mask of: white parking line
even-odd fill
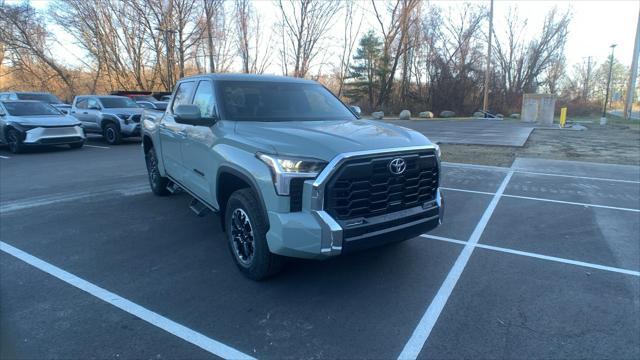
[[[106,149],[110,149],[110,147],[101,146],[91,145],[86,144],[83,146],[88,147],[97,148]]]
[[[0,242],[0,250],[23,261],[28,264],[96,297],[167,332],[201,348],[217,356],[228,359],[254,359],[251,356],[184,326],[128,300],[118,295],[89,282],[25,252],[1,241]]]
[[[562,258],[512,249],[506,248],[483,244],[475,244],[474,247],[479,248],[518,255],[545,260],[568,264],[584,267],[601,270],[619,273],[640,277],[640,271],[637,271],[620,268],[585,262]],[[420,237],[441,241],[464,245],[468,242],[439,236],[424,234]]]
[[[587,207],[591,207],[608,209],[626,211],[636,212],[640,212],[640,209],[633,208],[617,207],[605,205],[587,203],[575,202],[568,201],[543,198],[522,196],[520,195],[502,194],[503,197],[515,198],[538,201],[547,202],[557,203]],[[459,192],[472,193],[486,195],[494,195],[495,193],[462,189],[444,187],[440,187],[440,189],[451,191]]]
[[[496,207],[514,172],[508,172],[475,228],[468,242],[467,242],[434,298],[419,322],[412,335],[404,347],[397,359],[416,359],[426,342],[441,313],[464,269]]]
[[[472,164],[442,162],[443,166],[466,168],[495,171],[520,173],[527,174],[549,176],[564,177],[581,179],[592,180],[609,181],[614,182],[629,183],[640,184],[640,181],[636,180],[626,180],[606,178],[581,176],[577,175],[563,174],[550,173],[538,172],[526,170],[520,170],[517,168],[510,168],[493,166]]]
[[[10,159],[10,157],[6,156],[4,156],[0,155],[0,158],[5,159]]]

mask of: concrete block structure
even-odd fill
[[[537,123],[543,125],[553,125],[556,97],[554,94],[524,94],[523,99],[521,115],[522,122],[528,122]]]

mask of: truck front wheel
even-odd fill
[[[158,165],[158,160],[153,147],[146,152],[145,157],[149,180],[150,185],[152,192],[156,195],[160,196],[164,196],[169,195],[169,191],[167,187],[169,183],[169,179],[161,176]]]
[[[225,219],[229,249],[238,267],[244,275],[254,280],[261,280],[272,276],[282,269],[284,262],[283,258],[270,252],[266,240],[267,222],[259,206],[259,202],[251,189],[241,189],[234,192],[230,197],[226,206]]]

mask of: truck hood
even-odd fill
[[[10,121],[23,125],[34,126],[38,125],[45,126],[63,126],[80,125],[80,122],[74,117],[67,115],[40,115],[36,116],[12,116]]]
[[[136,115],[141,114],[145,110],[142,108],[104,108],[103,110],[102,108],[102,113],[112,114],[116,115],[120,114],[129,115]]]
[[[427,137],[415,131],[402,127],[382,122],[367,120],[356,120],[352,121],[295,121],[273,122],[249,122],[237,121],[236,132],[243,137],[246,137],[257,143],[263,144],[267,147],[271,147],[276,154],[282,155],[312,157],[328,161],[340,153],[402,147],[421,146],[432,144]]]

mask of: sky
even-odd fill
[[[615,56],[622,64],[631,65],[636,29],[640,11],[640,0],[599,0],[559,1],[519,0],[521,1],[494,0],[494,29],[498,35],[504,32],[504,19],[510,8],[517,7],[521,17],[528,19],[526,33],[533,37],[541,28],[546,13],[556,5],[561,12],[570,10],[573,14],[569,30],[569,37],[566,46],[567,65],[583,62],[589,55],[599,64],[605,61],[610,53],[610,45],[616,43]],[[73,55],[82,53],[73,43],[73,38],[63,29],[52,25],[51,29],[59,41],[53,50],[55,55],[71,65],[79,65],[80,61]],[[256,11],[261,14],[265,28],[270,29],[271,24],[277,17],[277,9],[271,0],[255,0]],[[363,33],[370,28],[377,29],[374,16],[368,0],[357,0],[364,14]],[[432,1],[428,2],[445,8],[450,7],[455,8],[463,3],[460,1],[450,1]],[[31,0],[32,5],[40,10],[46,10],[49,0]],[[335,37],[340,36],[340,26],[334,26]],[[489,0],[471,1],[489,6]],[[7,2],[22,2],[22,0],[9,0]],[[279,66],[272,70],[277,71]]]

